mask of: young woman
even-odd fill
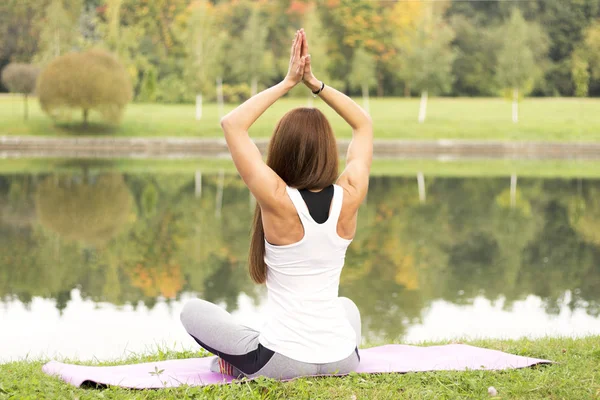
[[[372,124],[369,115],[347,96],[317,80],[313,75],[305,31],[298,30],[293,41],[288,74],[282,82],[252,97],[223,118],[221,124],[236,168],[257,201],[249,257],[250,275],[256,283],[266,283],[268,291],[268,311],[266,324],[260,332],[237,323],[229,313],[214,304],[198,299],[186,304],[180,316],[186,330],[202,347],[218,356],[211,370],[239,377],[265,376],[278,379],[288,379],[302,376],[326,374],[347,374],[359,365],[358,347],[361,335],[360,316],[356,306],[350,299],[338,297],[339,280],[347,249],[355,233],[359,206],[366,196],[372,155]],[[347,152],[346,168],[339,177],[337,145],[330,125],[325,116],[316,108],[299,108],[289,111],[278,123],[270,141],[266,165],[248,134],[249,127],[277,100],[302,81],[340,115],[352,127],[353,137]]]

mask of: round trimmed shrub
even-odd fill
[[[60,57],[51,62],[39,77],[37,90],[42,109],[52,117],[56,119],[63,108],[82,110],[84,125],[88,122],[89,112],[93,110],[99,112],[106,121],[113,123],[119,122],[127,105],[132,99],[133,92],[130,78],[125,68],[114,55],[103,50],[96,49],[81,53],[70,53]]]

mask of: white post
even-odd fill
[[[426,190],[425,186],[424,175],[422,172],[418,172],[417,176],[419,199],[421,203],[424,203],[426,199]]]
[[[310,96],[309,94],[307,102],[307,107],[313,107],[314,105],[314,98],[311,94]]]
[[[251,96],[253,96],[257,94],[258,87],[258,79],[255,77],[253,77],[251,81]]]
[[[200,94],[196,96],[196,120],[201,120],[202,116],[202,95]]]
[[[195,173],[195,197],[199,198],[201,197],[202,189],[202,174],[201,170],[197,170]]]
[[[218,104],[219,118],[221,119],[224,115],[223,98],[222,77],[218,76],[216,80],[217,82],[217,98]]]
[[[220,168],[219,173],[219,177],[217,186],[216,199],[216,203],[215,216],[218,218],[222,217],[221,216],[222,204],[223,198],[224,176],[224,170]]]
[[[516,204],[516,199],[517,181],[517,177],[516,173],[511,175],[510,194],[510,204],[511,208],[514,208]]]
[[[513,123],[518,123],[518,102],[519,92],[518,88],[514,88],[513,91],[512,115],[512,119]]]
[[[428,93],[427,91],[423,91],[422,93],[420,105],[419,114],[419,120],[418,118],[419,123],[421,123],[425,122],[426,117],[427,105]]]
[[[369,89],[367,84],[363,82],[362,89],[363,103],[363,107],[368,114],[370,112],[369,97]]]

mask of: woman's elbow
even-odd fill
[[[220,119],[220,125],[222,129],[225,133],[229,130],[231,129],[231,123],[230,119],[226,116],[225,116]]]

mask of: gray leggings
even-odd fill
[[[224,372],[239,378],[244,377],[252,378],[258,376],[264,376],[277,379],[289,379],[306,376],[332,374],[346,374],[355,370],[359,363],[358,349],[342,361],[323,364],[314,364],[297,361],[270,350],[261,345],[258,340],[260,332],[236,322],[231,314],[215,304],[199,299],[195,299],[187,302],[181,313],[181,320],[188,333],[204,348],[219,357],[212,363],[211,370],[215,372]],[[361,337],[361,326],[359,310],[351,300],[340,296],[340,301],[343,305],[348,319],[356,333],[358,347]]]

